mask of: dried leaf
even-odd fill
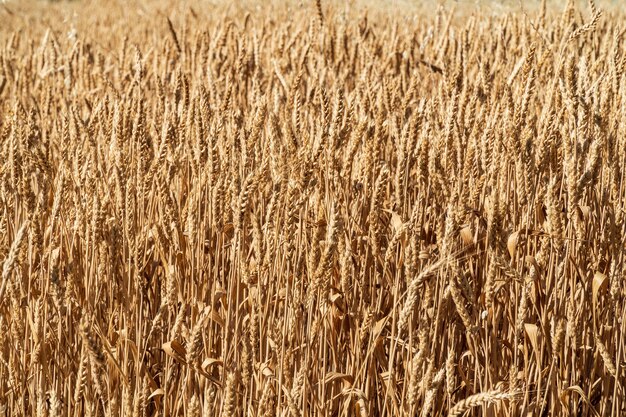
[[[350,385],[351,386],[352,385],[354,381],[354,377],[351,375],[342,373],[334,372],[328,372],[324,381],[327,384],[334,382],[339,380]]]
[[[515,258],[519,237],[519,231],[516,231],[510,235],[507,241],[507,248],[511,259]]]
[[[589,221],[591,210],[590,206],[578,206],[576,209],[579,216],[579,217],[585,221]]]
[[[540,356],[539,345],[539,337],[538,328],[536,325],[529,323],[525,323],[524,326],[525,331],[529,339],[533,349],[537,358]]]
[[[208,358],[203,361],[203,362],[201,366],[201,369],[206,372],[207,372],[210,367],[215,365],[219,366],[223,366],[223,361],[219,359],[212,358]]]
[[[266,377],[274,378],[274,372],[267,363],[263,363],[261,364],[260,365],[260,370],[262,374]]]
[[[608,280],[607,276],[597,271],[594,275],[592,283],[592,290],[593,302],[596,303],[597,301],[599,291],[605,291],[608,286]]]
[[[391,214],[391,225],[394,231],[394,233],[398,233],[399,229],[400,231],[404,224],[402,220],[401,216],[397,213],[391,210],[384,210]]]
[[[167,355],[172,357],[179,362],[186,364],[185,358],[186,356],[186,350],[177,340],[173,340],[165,343],[161,346],[163,350]]]
[[[225,320],[216,310],[212,310],[210,314],[210,316],[211,320],[212,320],[222,327],[226,326],[225,325]]]
[[[151,399],[159,396],[163,396],[165,392],[164,391],[163,389],[159,388],[155,390],[149,395],[148,399]]]

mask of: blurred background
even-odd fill
[[[309,0],[86,0],[0,0],[0,42],[7,39],[14,32],[26,28],[41,32],[42,37],[50,28],[60,42],[65,36],[71,43],[77,39],[88,39],[106,44],[111,30],[121,31],[131,38],[142,39],[147,35],[147,27],[151,35],[167,34],[167,29],[164,23],[166,17],[181,25],[191,16],[208,26],[226,16],[236,19],[248,13],[254,19],[276,18],[287,15],[291,18],[299,14],[315,16],[315,0]],[[462,19],[474,13],[497,17],[512,13],[525,13],[532,19],[539,14],[542,0],[333,0],[322,0],[323,7],[334,12],[341,20],[358,18],[364,14],[385,16],[399,22],[410,24],[421,17],[430,16],[438,12],[453,13],[453,20]],[[607,14],[626,11],[626,0],[598,0],[594,3]],[[565,7],[568,1],[546,0],[545,5],[548,13],[557,17]],[[573,0],[580,15],[580,20],[584,21],[590,16],[590,8],[587,0]],[[63,23],[64,33],[59,32],[59,22]],[[146,21],[152,25],[140,25]]]

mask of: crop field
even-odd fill
[[[0,5],[0,416],[74,417],[239,416],[251,417],[626,416],[626,30],[626,14],[609,2],[502,2],[498,4],[337,1],[93,1],[8,1]]]

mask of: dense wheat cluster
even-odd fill
[[[625,234],[626,94],[623,15],[590,4],[495,13],[441,7],[423,11],[369,9],[356,3],[315,2],[229,7],[199,2],[190,6],[161,0],[153,4],[7,3],[0,8],[0,179],[0,416],[251,416],[617,416],[626,414]]]

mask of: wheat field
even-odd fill
[[[0,416],[74,417],[83,416],[285,417],[330,416],[626,416],[626,189],[626,93],[623,12],[594,2],[487,8],[458,5],[386,7],[369,2],[189,2],[156,0],[149,2],[2,2],[0,11]]]

